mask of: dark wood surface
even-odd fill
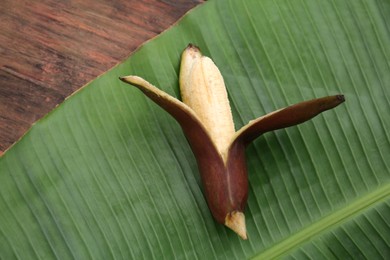
[[[124,59],[142,43],[165,30],[189,10],[204,1],[198,0],[105,0],[42,0],[38,1],[12,0],[2,0],[0,6],[0,155],[22,136],[31,126],[34,122],[46,114],[72,93],[97,76],[106,71]]]

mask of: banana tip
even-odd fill
[[[120,80],[124,82],[126,82],[126,76],[123,76],[119,77]]]
[[[128,76],[123,76],[119,77],[120,80],[126,83],[131,84],[137,84],[137,83],[139,79],[139,77],[130,75]]]
[[[196,52],[200,52],[200,48],[194,44],[190,43],[189,43],[186,48],[186,50],[188,50]]]
[[[336,96],[337,98],[341,103],[345,101],[345,96],[342,94],[340,94]]]
[[[229,213],[228,213],[225,218],[225,225],[228,227],[240,236],[242,239],[247,240],[246,227],[245,221],[245,217],[244,213],[238,211],[234,211]]]

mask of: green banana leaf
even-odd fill
[[[0,158],[0,259],[212,259],[277,258],[310,259],[357,258],[380,259],[390,257],[390,97],[390,2],[386,0],[252,0],[248,1],[226,0],[211,0],[189,12],[178,24],[141,47],[125,61],[87,85],[33,126],[28,133]],[[299,126],[268,133],[257,139],[246,151],[250,188],[246,216],[249,240],[244,241],[231,231],[214,221],[205,202],[195,159],[179,126],[169,115],[134,88],[121,82],[117,77],[132,74],[139,75],[170,94],[179,98],[178,75],[181,51],[191,42],[199,46],[205,55],[212,57],[224,76],[237,129],[255,118],[282,107],[308,99],[340,93],[346,94],[346,103]]]

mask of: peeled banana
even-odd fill
[[[312,118],[322,112],[337,106],[345,100],[343,95],[338,95],[315,99],[299,103],[273,112],[251,121],[245,126],[236,132],[234,128],[234,124],[227,93],[223,78],[218,68],[210,58],[203,56],[199,48],[191,44],[182,53],[179,79],[182,102],[157,88],[145,80],[137,76],[130,76],[120,77],[121,80],[138,88],[148,97],[173,116],[179,123],[188,140],[196,158],[202,182],[204,194],[211,212],[216,221],[227,226],[235,232],[243,239],[247,239],[244,211],[248,195],[248,181],[245,156],[245,149],[248,144],[263,133],[274,130],[299,124]]]

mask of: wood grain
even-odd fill
[[[125,58],[141,44],[169,27],[190,9],[204,1],[198,0],[144,0],[140,1],[134,0],[75,0],[63,1],[47,0],[35,1],[13,0],[2,0],[0,12],[0,154],[6,150],[26,132],[34,122],[46,114],[73,92],[97,76],[106,71]]]

